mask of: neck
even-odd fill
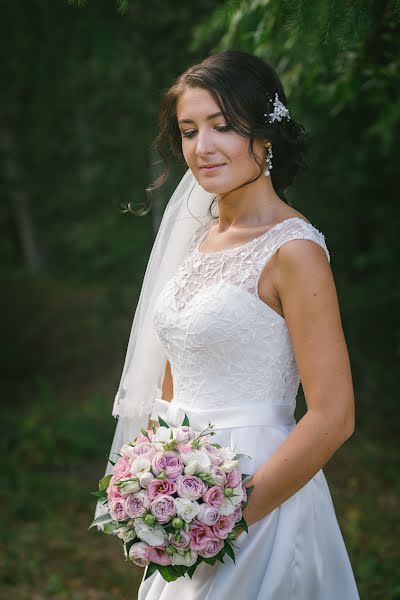
[[[218,225],[221,232],[226,230],[231,227],[235,227],[242,228],[263,226],[274,222],[286,203],[281,200],[274,190],[270,177],[262,175],[255,181],[241,188],[230,191],[225,194],[217,195],[219,214],[219,218]]]

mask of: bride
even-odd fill
[[[211,56],[180,75],[163,97],[157,146],[163,158],[183,158],[188,169],[167,208],[151,256],[136,314],[123,374],[112,414],[120,416],[113,445],[114,450],[142,426],[157,424],[158,414],[172,425],[180,425],[186,412],[194,429],[204,428],[209,421],[215,424],[216,441],[246,455],[241,466],[253,490],[243,514],[250,528],[237,537],[236,563],[200,564],[191,580],[186,577],[167,583],[158,572],[141,581],[138,600],[355,600],[359,598],[354,576],[322,467],[354,431],[354,397],[350,365],[325,236],[285,200],[285,192],[304,163],[306,130],[291,115],[282,85],[272,66],[246,52],[228,51]],[[297,423],[293,417],[300,380],[307,404],[307,413]],[[207,214],[193,215],[205,208]]]

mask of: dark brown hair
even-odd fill
[[[176,111],[177,100],[187,87],[198,87],[208,91],[219,107],[228,126],[239,135],[249,138],[249,149],[260,168],[260,173],[255,179],[262,175],[262,166],[254,153],[253,144],[255,139],[267,139],[271,141],[273,150],[273,167],[271,171],[272,183],[277,194],[286,202],[285,192],[293,182],[298,171],[307,167],[305,156],[307,141],[307,133],[304,127],[291,116],[290,120],[284,119],[270,123],[266,122],[265,113],[273,113],[276,92],[280,101],[288,108],[287,99],[280,80],[272,66],[256,56],[246,52],[229,50],[208,57],[200,63],[189,68],[177,78],[166,92],[161,103],[159,117],[159,131],[155,142],[155,146],[161,157],[164,169],[160,176],[146,189],[148,193],[162,185],[168,177],[170,159],[177,159],[184,162],[181,143],[181,133],[178,126]]]

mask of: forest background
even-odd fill
[[[184,170],[177,164],[167,185],[154,195],[152,211],[140,218],[120,210],[128,202],[144,206],[145,188],[158,172],[158,159],[153,148],[159,102],[163,91],[184,68],[223,48],[245,49],[262,56],[276,68],[284,83],[292,113],[308,128],[312,142],[308,168],[289,193],[289,201],[326,235],[353,370],[357,415],[355,433],[324,468],[363,600],[393,600],[400,597],[398,537],[399,454],[398,450],[400,329],[399,324],[400,281],[398,267],[400,255],[399,151],[400,115],[400,1],[265,0],[218,2],[212,0],[112,1],[21,0],[2,4],[0,24],[1,72],[0,154],[1,386],[3,410],[0,428],[3,508],[1,515],[0,597],[18,599],[118,600],[135,598],[142,571],[124,561],[119,540],[87,529],[93,516],[94,500],[89,494],[102,476],[115,425],[111,410],[121,371],[133,314],[151,247],[169,194]],[[306,408],[299,392],[298,419]]]

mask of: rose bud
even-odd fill
[[[151,526],[155,524],[156,518],[151,514],[149,513],[145,515],[144,520],[147,525]]]
[[[181,529],[183,525],[183,521],[179,517],[175,517],[172,521],[171,523],[174,528],[177,529]]]

